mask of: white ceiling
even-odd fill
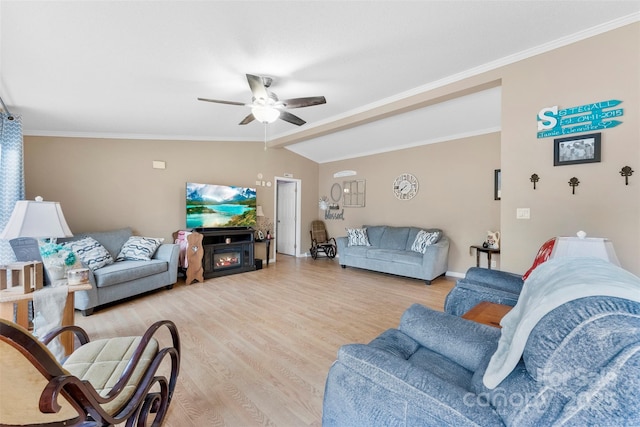
[[[0,95],[12,113],[22,115],[25,135],[33,135],[263,142],[264,126],[256,122],[243,126],[237,125],[250,111],[245,107],[199,102],[197,96],[249,103],[251,97],[245,73],[274,76],[272,89],[281,99],[325,95],[328,104],[290,111],[308,122],[301,128],[279,120],[268,128],[267,137],[271,140],[306,131],[306,140],[285,147],[319,163],[500,130],[500,87],[352,128],[318,136],[309,131],[350,116],[466,76],[532,55],[640,19],[640,0],[614,1],[265,1],[34,1],[0,0]]]

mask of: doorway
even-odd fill
[[[275,231],[275,245],[274,258],[279,254],[294,256],[300,256],[300,241],[301,195],[301,181],[298,179],[279,177],[275,177],[276,186],[274,207],[275,205],[275,219],[274,223]]]

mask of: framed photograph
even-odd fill
[[[601,133],[595,133],[593,134],[583,135],[554,139],[554,166],[570,165],[575,164],[601,162]]]
[[[494,171],[494,200],[501,200],[501,169],[497,169],[495,170]]]

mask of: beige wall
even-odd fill
[[[345,208],[345,220],[327,220],[330,235],[344,235],[344,228],[368,223],[441,227],[452,238],[449,271],[460,274],[476,262],[468,247],[483,240],[487,230],[502,230],[501,269],[521,273],[528,268],[540,244],[553,235],[572,235],[581,228],[591,235],[611,238],[624,268],[640,275],[640,55],[640,22],[415,96],[416,106],[501,83],[503,100],[502,132],[360,158],[319,165],[283,149],[262,150],[262,144],[173,141],[158,141],[25,137],[25,163],[27,196],[61,201],[72,230],[106,229],[129,225],[139,233],[169,238],[172,232],[184,226],[184,182],[195,181],[252,186],[260,172],[269,180],[289,172],[302,181],[302,252],[309,248],[308,224],[321,216],[317,198],[330,195],[332,183],[344,181],[333,177],[333,173],[349,168],[358,171],[356,178],[367,180],[366,208]],[[602,163],[553,167],[553,138],[536,139],[536,115],[541,108],[556,105],[568,107],[610,99],[620,99],[625,112],[620,127],[602,131]],[[394,177],[404,172],[414,173],[420,181],[420,193],[412,201],[398,201],[390,191]],[[258,197],[267,214],[273,216],[273,188],[258,187]],[[493,169],[502,168],[502,201],[493,201]],[[636,170],[627,187],[618,171],[627,164]],[[531,220],[515,220],[516,207],[530,207]],[[567,183],[573,175],[582,182],[573,196]],[[152,170],[152,160],[166,160],[167,170]],[[528,177],[534,172],[541,176],[535,192]]]
[[[185,182],[193,182],[256,187],[258,203],[262,205],[266,216],[274,219],[274,177],[289,173],[302,182],[302,188],[314,189],[302,193],[302,248],[310,246],[307,225],[317,213],[310,206],[316,206],[318,170],[317,164],[282,148],[264,151],[262,143],[248,142],[212,142],[70,138],[48,137],[25,137],[25,174],[27,199],[40,195],[47,200],[61,201],[68,224],[74,232],[111,229],[130,225],[139,234],[170,239],[173,232],[185,228]],[[255,186],[258,173],[263,173],[263,180],[273,182],[271,187]],[[166,169],[152,169],[153,160],[166,161]]]
[[[319,193],[330,195],[334,172],[352,169],[358,171],[358,177],[367,179],[367,207],[360,209],[345,209],[345,221],[328,221],[331,235],[344,235],[344,228],[369,223],[442,227],[452,239],[449,267],[451,273],[461,273],[476,263],[467,246],[483,241],[485,231],[499,228],[502,234],[502,252],[499,258],[499,269],[522,273],[528,269],[540,245],[552,236],[572,236],[581,229],[593,237],[608,237],[613,241],[622,266],[636,274],[640,274],[640,75],[640,24],[636,23],[514,64],[454,83],[420,96],[436,98],[500,81],[502,89],[502,132],[493,143],[481,136],[386,154],[323,164],[320,168]],[[537,139],[536,116],[541,108],[556,105],[565,108],[610,99],[623,100],[624,115],[618,127],[602,131],[602,159],[600,163],[553,167],[553,138]],[[410,202],[396,201],[391,192],[391,182],[396,175],[404,171],[416,174],[421,184],[420,194]],[[493,202],[493,168],[502,168],[502,201]],[[631,177],[627,187],[618,171],[625,165],[631,166],[639,175]],[[531,208],[531,220],[516,220],[517,207]],[[573,196],[567,182],[575,175],[581,183]],[[529,179],[535,172],[541,177],[535,192]]]
[[[578,230],[583,230],[593,237],[607,237],[612,240],[622,266],[636,274],[640,273],[640,24],[636,23],[526,60],[505,68],[502,78],[503,111],[502,120],[502,161],[503,197],[501,211],[503,242],[502,264],[504,269],[522,272],[528,268],[540,244],[552,236],[574,236]],[[553,167],[553,138],[536,139],[536,115],[540,109],[555,105],[565,108],[612,99],[622,100],[620,107],[624,108],[621,125],[602,131],[602,162]],[[626,187],[619,172],[624,165],[630,165],[636,172]],[[531,220],[516,220],[517,207],[530,207]],[[573,196],[568,182],[574,175],[581,182]],[[536,172],[541,178],[535,192],[529,179]]]
[[[469,246],[483,243],[487,230],[498,230],[500,225],[500,201],[494,200],[494,169],[500,168],[500,133],[484,135],[354,159],[328,163],[320,165],[320,196],[325,195],[331,199],[331,188],[334,183],[352,179],[366,179],[366,206],[362,208],[344,208],[344,220],[325,220],[330,236],[345,236],[345,228],[366,225],[408,225],[427,228],[441,228],[451,240],[449,256],[449,271],[464,273],[470,264],[475,265],[475,254],[470,254]],[[414,174],[420,183],[417,196],[410,200],[398,200],[392,190],[392,183],[398,175],[406,172]],[[342,170],[356,170],[357,176],[346,178],[333,178],[333,174]],[[323,219],[323,212],[318,209],[318,217]]]

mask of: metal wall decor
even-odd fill
[[[535,173],[531,175],[530,180],[533,184],[533,189],[536,190],[536,184],[539,180],[540,179],[538,174]]]
[[[575,194],[575,187],[577,187],[578,186],[580,182],[577,177],[573,177],[568,181],[570,187],[571,185],[572,189],[572,194],[576,195]]]
[[[624,166],[619,173],[625,178],[625,185],[628,185],[628,177],[632,175],[634,171],[632,169],[630,166]]]

